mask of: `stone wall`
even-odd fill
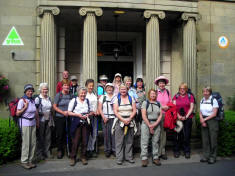
[[[200,1],[198,5],[198,11],[201,16],[201,20],[197,23],[197,47],[198,51],[197,53],[198,75],[198,94],[201,99],[202,93],[201,89],[205,85],[210,85],[214,91],[220,91],[226,101],[226,97],[230,96],[235,94],[235,76],[234,78],[235,70],[235,44],[234,46],[235,38],[235,4],[226,2],[218,2]],[[224,49],[219,48],[218,42],[218,38],[224,35],[229,39],[230,43],[228,48]]]
[[[23,94],[23,86],[28,83],[36,84],[36,79],[35,75],[36,71],[35,52],[36,40],[35,42],[36,28],[36,12],[37,0],[17,0],[5,1],[1,0],[0,3],[0,54],[0,74],[4,74],[10,81],[10,85],[11,97],[22,96]],[[3,46],[2,44],[9,32],[14,25],[22,40],[23,40],[24,46]],[[5,107],[1,103],[0,112],[0,118],[6,114]],[[15,59],[17,60],[12,59],[11,51],[15,53]]]

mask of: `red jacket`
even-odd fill
[[[165,115],[164,126],[164,128],[174,129],[175,128],[175,124],[177,119],[177,114],[176,105],[174,105],[174,104],[170,102],[171,103],[169,103],[166,105],[170,108],[166,111]]]

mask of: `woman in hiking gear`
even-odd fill
[[[170,91],[164,87],[168,84],[169,80],[166,77],[162,76],[160,76],[156,78],[155,83],[158,87],[157,92],[157,101],[160,102],[162,111],[162,118],[160,126],[161,128],[160,142],[159,147],[159,155],[161,159],[167,160],[167,156],[165,148],[166,144],[166,131],[163,126],[164,125],[165,113],[169,108],[167,105],[168,103],[172,101]]]
[[[40,93],[40,95],[39,96],[35,98],[35,102],[39,115],[39,124],[37,146],[37,156],[39,159],[43,159],[47,158],[51,156],[50,150],[51,140],[51,127],[55,125],[54,124],[52,113],[52,103],[50,98],[48,95],[49,88],[47,83],[40,83],[39,89]]]
[[[36,166],[33,162],[36,149],[36,116],[38,119],[38,115],[36,109],[35,103],[32,97],[34,90],[33,86],[30,84],[26,84],[24,87],[24,95],[19,101],[17,108],[16,114],[19,118],[19,124],[21,132],[22,140],[21,160],[21,164],[23,168],[28,169],[35,168]]]
[[[64,149],[65,141],[67,141],[67,145],[69,145],[69,138],[68,140],[69,133],[68,128],[69,130],[68,119],[68,105],[72,97],[73,96],[69,94],[69,83],[64,83],[62,87],[62,91],[56,94],[54,101],[53,107],[56,112],[55,113],[55,124],[56,132],[57,150],[57,157],[58,159],[62,159],[64,154]],[[71,147],[67,147],[67,151],[68,150]],[[69,155],[69,151],[66,152],[68,152]],[[67,138],[66,140],[64,139]]]
[[[188,87],[186,83],[181,83],[179,87],[179,91],[173,98],[173,102],[176,106],[178,120],[182,121],[183,123],[183,128],[179,133],[175,132],[174,135],[174,147],[173,149],[174,153],[174,157],[177,158],[180,156],[180,150],[182,149],[184,153],[185,158],[188,159],[190,158],[190,143],[191,137],[192,121],[193,115],[194,117],[193,111],[194,107],[194,103],[195,103],[193,95],[188,93]]]
[[[200,118],[201,128],[202,140],[203,152],[203,156],[200,161],[203,162],[208,162],[209,164],[213,164],[216,162],[217,150],[217,139],[219,128],[219,123],[217,119],[215,117],[217,116],[218,108],[219,108],[218,101],[214,98],[212,96],[212,89],[209,87],[204,87],[203,90],[203,97],[201,101],[200,102]]]
[[[87,148],[87,153],[88,157],[97,157],[97,150],[99,149],[95,148],[95,146],[96,142],[98,133],[98,120],[97,118],[98,112],[97,108],[98,100],[97,96],[94,91],[94,80],[92,79],[87,79],[85,85],[87,89],[87,92],[86,97],[89,101],[91,109],[90,107],[91,116],[90,114],[91,127],[92,129],[90,134],[89,137]],[[96,146],[98,146],[97,144]]]
[[[117,118],[116,118],[113,126],[115,127],[115,138],[117,165],[121,165],[124,159],[130,163],[134,163],[133,154],[133,149],[134,131],[136,132],[137,131],[135,123],[134,118],[136,114],[136,105],[134,99],[129,95],[128,94],[128,89],[126,85],[122,84],[120,86],[120,94],[118,95],[114,105],[114,112]]]
[[[104,139],[104,150],[106,157],[110,157],[110,156],[112,153],[115,157],[115,137],[112,133],[111,135],[111,131],[115,117],[115,115],[113,109],[113,105],[116,98],[117,97],[113,94],[114,90],[114,85],[111,83],[107,83],[105,87],[105,91],[108,93],[106,95],[102,95],[99,100],[99,107],[98,105],[100,115],[101,115],[103,121],[102,122],[103,133]]]
[[[80,144],[81,144],[81,160],[83,164],[83,165],[87,165],[87,160],[86,155],[87,145],[88,141],[87,141],[89,133],[89,127],[90,123],[89,116],[93,114],[93,112],[90,112],[90,106],[91,108],[89,101],[86,97],[87,93],[87,89],[84,87],[80,87],[77,92],[78,92],[78,96],[72,99],[69,104],[68,109],[68,113],[70,117],[71,115],[71,126],[72,146],[72,151],[70,157],[71,158],[70,163],[71,166],[74,166],[76,162],[76,158],[77,150]]]
[[[157,102],[157,95],[155,90],[154,89],[150,89],[148,93],[148,100],[143,102],[141,109],[143,120],[142,124],[141,125],[141,154],[142,166],[145,167],[148,165],[148,149],[150,136],[152,139],[152,155],[153,163],[158,166],[160,166],[161,165],[159,157],[159,148],[160,130],[161,130],[160,125],[162,117],[162,115],[161,106],[159,102]]]

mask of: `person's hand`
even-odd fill
[[[24,102],[24,108],[27,109],[28,108],[28,104],[29,104],[27,100]]]
[[[107,123],[109,119],[107,118],[103,118],[104,124],[106,124]]]
[[[202,124],[203,127],[207,127],[207,125],[205,122],[203,123]]]
[[[63,111],[63,115],[66,117],[68,117],[68,111]]]
[[[154,132],[154,129],[150,128],[150,132],[153,136]]]
[[[130,123],[128,119],[124,119],[123,122],[125,125],[129,125],[129,123]]]
[[[202,118],[200,118],[200,122],[201,124],[205,123],[205,120]]]

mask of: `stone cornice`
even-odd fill
[[[200,15],[195,13],[183,13],[181,16],[182,19],[186,21],[190,18],[192,18],[196,20],[196,21],[200,20]]]
[[[79,10],[79,14],[82,16],[86,16],[88,12],[89,14],[89,12],[92,13],[93,13],[97,16],[102,16],[103,14],[103,10],[101,8],[95,7],[81,7]]]
[[[157,11],[149,10],[145,10],[144,12],[144,16],[145,18],[149,18],[153,15],[154,15],[160,18],[160,19],[164,19],[165,17],[165,12],[163,11]]]
[[[44,6],[40,6],[40,8],[39,6],[37,10],[38,16],[42,16],[45,12],[49,12],[53,14],[54,15],[58,15],[60,13],[60,9],[57,7]]]

